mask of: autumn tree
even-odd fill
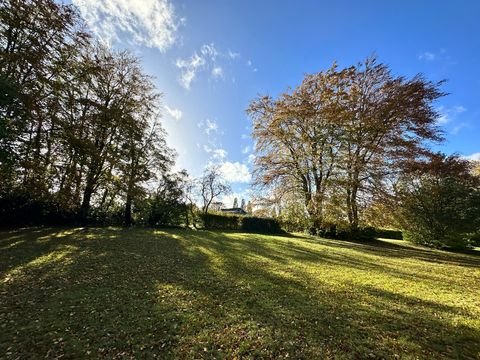
[[[342,130],[340,125],[343,117],[349,79],[350,69],[340,70],[335,65],[327,71],[306,76],[300,86],[292,91],[281,95],[276,99],[266,96],[262,96],[253,101],[247,111],[253,120],[253,137],[256,143],[256,153],[255,166],[256,184],[268,186],[274,185],[283,187],[287,192],[296,192],[302,196],[306,209],[317,226],[321,226],[325,199],[338,163],[339,152],[341,148]]]
[[[256,143],[255,175],[257,184],[281,186],[286,193],[291,192],[301,195],[304,200],[304,205],[315,227],[321,227],[325,217],[325,212],[332,202],[341,209],[351,232],[355,232],[359,225],[361,207],[366,205],[378,190],[383,187],[385,178],[401,170],[404,162],[429,156],[428,143],[443,140],[436,123],[438,116],[432,103],[444,94],[439,89],[442,83],[433,83],[418,75],[410,79],[393,76],[386,65],[377,63],[376,58],[372,57],[355,66],[339,70],[335,63],[329,70],[306,76],[298,87],[281,95],[276,99],[262,96],[253,101],[247,111],[253,119],[253,137]]]
[[[445,94],[439,90],[441,83],[435,83],[425,80],[420,74],[408,80],[404,77],[394,77],[386,65],[377,63],[376,58],[369,58],[364,62],[357,65],[351,79],[343,121],[342,149],[339,165],[344,186],[348,220],[352,230],[357,230],[359,222],[359,198],[373,192],[382,182],[386,175],[401,170],[404,163],[413,159],[421,159],[430,154],[428,144],[443,140],[436,122],[439,115],[434,109],[433,102]]]
[[[231,188],[229,184],[222,178],[220,170],[218,166],[213,166],[205,169],[203,176],[199,180],[199,191],[202,202],[202,212],[207,213],[210,206],[212,202],[220,196],[229,194],[231,192]]]

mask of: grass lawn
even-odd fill
[[[449,358],[480,359],[480,256],[457,254],[415,248],[401,241],[380,241],[370,245],[297,236],[267,236],[251,234],[180,230],[97,229],[30,229],[0,233],[0,358],[10,359],[41,358],[217,358],[303,358],[307,359],[344,358],[430,359]]]

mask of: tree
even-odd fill
[[[245,199],[242,198],[241,201],[241,206],[240,206],[242,210],[245,210],[245,205],[246,207],[245,203]]]
[[[226,195],[231,192],[231,188],[229,184],[221,177],[220,171],[218,166],[213,166],[205,170],[203,175],[199,182],[200,193],[203,205],[202,206],[202,212],[207,214],[210,204],[221,195]]]
[[[185,172],[181,172],[177,174],[163,174],[156,190],[150,197],[148,201],[147,222],[150,226],[169,225],[180,225],[186,212],[187,204],[183,201],[185,200],[184,189]]]
[[[455,156],[446,156],[438,153],[431,161],[415,164],[415,168],[403,182],[400,193],[401,198],[399,217],[409,240],[424,245],[435,247],[463,248],[468,245],[471,234],[480,229],[480,179],[471,173],[472,168],[470,163]]]
[[[267,96],[262,96],[253,101],[247,111],[253,120],[253,137],[256,143],[255,176],[257,185],[281,187],[284,193],[293,192],[301,195],[308,213],[317,226],[321,226],[323,215],[323,207],[335,168],[340,147],[341,131],[340,122],[348,84],[348,69],[339,71],[335,65],[328,71],[306,76],[301,85],[290,93],[283,94],[276,100]]]
[[[249,200],[246,206],[245,211],[248,213],[246,214],[252,215],[253,213],[253,206],[250,200]]]
[[[238,208],[238,201],[237,197],[235,197],[233,202],[233,206],[231,207],[235,208]]]
[[[428,143],[441,141],[442,137],[436,122],[439,115],[433,108],[433,102],[445,94],[439,90],[441,83],[433,83],[426,80],[420,75],[407,79],[403,77],[393,77],[389,68],[383,64],[378,64],[375,57],[371,57],[355,67],[351,77],[346,106],[342,121],[343,132],[341,154],[339,161],[345,193],[347,214],[351,230],[355,231],[359,224],[359,198],[372,193],[375,189],[375,185],[380,185],[385,176],[402,168],[402,164],[413,159],[421,158],[429,154]]]
[[[17,203],[17,208],[41,219],[53,211],[52,218],[75,214],[84,221],[106,218],[105,214],[122,212],[125,225],[131,224],[135,205],[148,196],[147,182],[162,178],[173,163],[173,153],[166,145],[164,132],[159,123],[159,94],[148,76],[144,74],[138,59],[127,52],[116,52],[103,45],[93,44],[75,7],[50,0],[0,0],[0,83],[2,90],[0,97],[0,201],[5,206],[4,212],[16,217],[7,204]]]
[[[359,226],[361,209],[367,206],[379,191],[384,191],[386,178],[399,172],[408,161],[429,156],[428,142],[443,140],[436,123],[439,114],[433,109],[433,101],[444,95],[439,89],[442,83],[431,83],[419,75],[410,79],[392,76],[389,68],[372,57],[357,65],[339,70],[335,63],[329,70],[306,76],[298,87],[274,99],[263,95],[252,102],[247,111],[253,120],[253,137],[256,143],[255,177],[257,185],[275,187],[284,194],[293,193],[301,196],[306,210],[316,228],[321,227],[327,217],[331,217],[330,209],[336,208],[337,221],[347,223],[351,232],[355,232]]]
[[[32,197],[42,197],[48,193],[49,181],[55,178],[54,154],[56,142],[55,137],[59,127],[57,112],[61,108],[62,92],[70,85],[63,81],[63,76],[72,66],[73,61],[88,39],[88,35],[83,31],[82,23],[76,9],[72,5],[58,4],[52,0],[27,0],[23,1],[3,0],[0,3],[0,81],[2,85],[2,92],[0,104],[0,157],[0,187],[6,186],[11,190],[18,187],[29,192]]]

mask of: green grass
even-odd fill
[[[295,236],[276,236],[184,230],[62,229],[31,229],[0,233],[0,357],[15,359],[34,358],[229,358],[306,358],[372,358],[403,359],[480,358],[480,257],[415,248],[401,241],[362,244]]]

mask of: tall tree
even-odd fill
[[[321,225],[323,214],[323,206],[336,165],[341,142],[341,128],[338,126],[344,111],[343,105],[345,100],[349,69],[338,71],[336,65],[327,71],[306,76],[301,85],[290,93],[283,94],[276,100],[269,97],[260,97],[252,102],[247,111],[253,119],[253,137],[256,142],[256,150],[255,171],[257,184],[281,186],[286,191],[293,191],[302,195],[305,206],[317,225]]]
[[[51,0],[0,0],[0,80],[6,87],[0,106],[0,151],[6,160],[0,162],[2,179],[1,183],[10,187],[16,186],[6,179],[16,178],[20,180],[23,188],[31,191],[32,195],[45,193],[48,188],[49,173],[54,172],[52,155],[55,142],[54,137],[58,127],[56,112],[60,106],[58,94],[69,84],[62,83],[62,75],[70,68],[71,60],[84,45],[88,38],[82,27],[82,23],[75,8],[71,5],[59,4]]]
[[[237,197],[235,197],[233,202],[233,206],[231,207],[235,208],[238,208],[238,201]]]
[[[385,177],[400,170],[408,160],[429,156],[428,143],[432,141],[441,141],[442,137],[435,121],[438,116],[433,107],[433,101],[444,95],[439,89],[442,84],[429,82],[419,75],[410,79],[392,76],[390,70],[386,65],[380,64],[372,57],[355,66],[339,70],[335,64],[326,71],[307,76],[297,88],[282,95],[277,99],[262,96],[252,101],[247,111],[253,119],[253,137],[256,143],[255,175],[257,184],[271,186],[284,193],[296,193],[302,196],[304,204],[316,228],[321,226],[325,216],[325,210],[333,208],[329,203],[340,204],[351,230],[355,231],[359,224],[359,199],[371,199],[373,192],[383,185]],[[343,200],[339,201],[339,192],[344,192]]]
[[[438,90],[442,83],[435,83],[425,80],[420,74],[408,80],[404,77],[394,77],[386,65],[377,63],[376,58],[371,57],[356,66],[351,73],[350,83],[342,120],[342,144],[339,164],[341,180],[345,189],[345,199],[348,221],[352,230],[357,230],[359,223],[359,198],[367,196],[380,184],[386,175],[401,170],[403,164],[414,159],[419,159],[429,155],[428,143],[442,141],[441,133],[435,122],[439,115],[434,109],[433,102],[445,94]]]

